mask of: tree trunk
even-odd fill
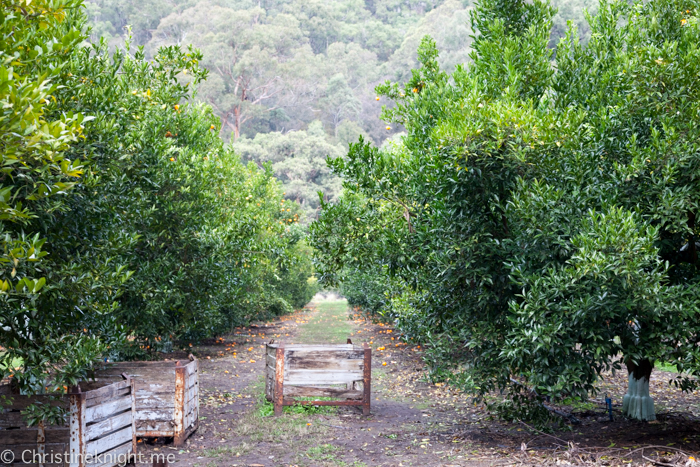
[[[698,254],[695,235],[691,235],[688,241],[689,251],[689,263],[693,264],[697,263],[698,259]],[[689,212],[688,221],[688,226],[693,233],[695,230],[696,216],[694,212]]]
[[[622,410],[623,414],[629,418],[647,421],[656,420],[653,400],[649,394],[649,386],[650,376],[653,369],[653,362],[648,359],[643,359],[636,364],[627,359],[626,364],[629,374],[627,394],[624,397]]]
[[[233,141],[235,142],[240,136],[241,113],[240,107],[238,107],[238,106],[234,108],[234,124],[233,122],[234,128]]]

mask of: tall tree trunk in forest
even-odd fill
[[[624,397],[622,411],[625,416],[635,419],[649,421],[656,419],[653,399],[649,396],[649,388],[650,376],[653,369],[653,362],[648,359],[641,360],[636,364],[630,360],[625,361],[629,374],[628,385],[628,389],[627,393]]]
[[[241,111],[240,106],[236,106],[234,109],[234,119],[233,126],[234,128],[233,141],[236,141],[240,136],[241,115]]]

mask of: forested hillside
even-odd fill
[[[330,200],[338,194],[339,182],[329,174],[325,162],[325,155],[335,156],[347,150],[347,143],[357,140],[359,134],[379,145],[404,128],[398,124],[389,128],[378,117],[384,103],[375,96],[374,87],[386,80],[405,81],[418,64],[416,51],[423,35],[432,35],[440,52],[439,64],[447,70],[468,61],[472,34],[469,16],[473,1],[467,0],[366,0],[307,1],[193,0],[89,0],[88,15],[93,26],[92,41],[104,36],[112,46],[123,42],[129,26],[135,44],[143,45],[147,56],[153,56],[160,45],[192,44],[203,51],[202,65],[210,70],[210,78],[200,88],[199,97],[211,105],[222,122],[221,133],[245,159],[273,163],[275,175],[284,183],[287,199],[300,201],[309,217],[318,207],[317,191],[322,190]],[[585,41],[590,31],[583,15],[584,8],[596,9],[596,0],[555,0],[553,4],[561,10],[553,20],[552,45],[564,36],[567,18],[578,24]]]

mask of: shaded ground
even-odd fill
[[[141,453],[173,453],[176,465],[206,467],[231,466],[418,466],[557,465],[698,465],[687,458],[700,450],[699,398],[697,394],[685,395],[667,385],[672,373],[654,370],[650,389],[657,403],[658,422],[648,423],[628,421],[620,416],[619,403],[626,390],[626,375],[609,376],[600,386],[614,398],[616,419],[610,423],[602,404],[590,403],[561,409],[575,414],[581,423],[551,434],[540,433],[523,424],[499,422],[481,406],[470,405],[468,397],[444,386],[425,383],[425,372],[420,357],[421,349],[399,342],[395,332],[387,325],[349,318],[346,303],[340,300],[317,300],[301,312],[267,323],[242,329],[211,344],[193,348],[201,361],[200,427],[181,450],[167,444],[140,443]],[[263,399],[264,344],[272,339],[288,343],[344,343],[349,336],[356,343],[371,342],[373,350],[372,415],[364,418],[357,408],[285,408],[284,417],[272,417],[272,406]]]

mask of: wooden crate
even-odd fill
[[[15,460],[7,465],[31,465],[85,467],[109,467],[127,463],[136,453],[136,440],[134,422],[134,381],[128,377],[123,380],[111,383],[99,382],[82,383],[67,394],[28,396],[12,394],[8,385],[0,389],[0,393],[8,398],[9,404],[0,406],[0,446],[3,450],[12,450]],[[35,402],[47,403],[64,408],[67,413],[67,424],[62,426],[27,426],[20,412]]]
[[[198,428],[199,412],[199,401],[198,360],[191,355],[189,360],[160,361],[148,362],[127,362],[107,363],[95,373],[96,379],[112,379],[125,372],[135,380],[135,424],[137,437],[172,437],[176,446],[181,446],[190,435]]]
[[[311,405],[362,406],[364,415],[368,415],[370,411],[371,369],[371,349],[366,343],[361,347],[353,345],[348,339],[348,344],[340,345],[298,345],[270,344],[266,346],[266,398],[274,403],[276,415],[282,415],[283,406],[298,404]],[[339,400],[299,400],[294,397],[331,397]]]

